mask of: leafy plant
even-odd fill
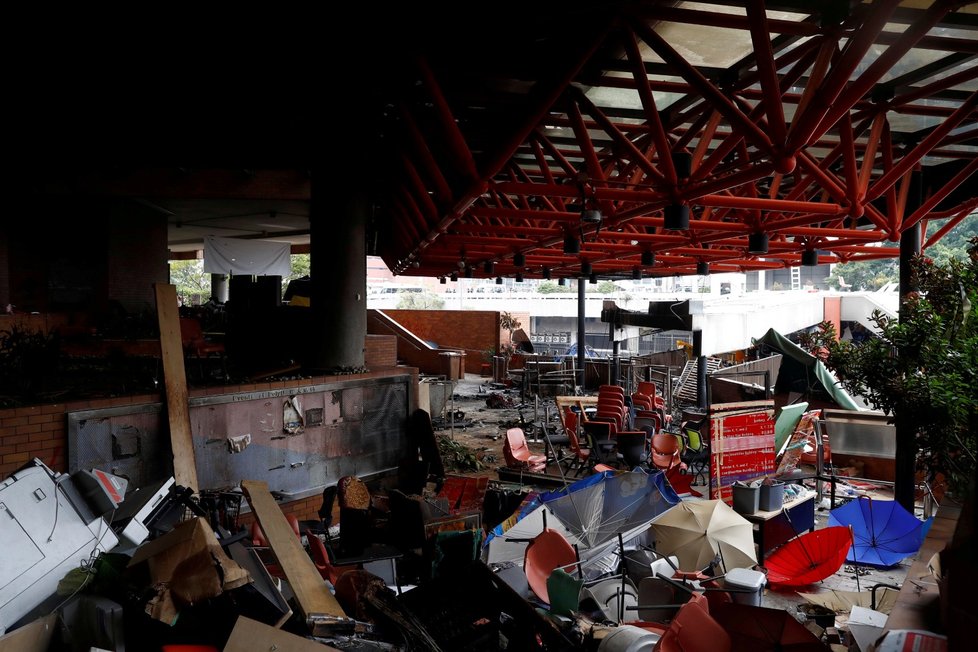
[[[861,395],[875,408],[890,416],[892,422],[910,427],[915,434],[917,469],[924,471],[930,483],[943,474],[951,491],[964,492],[975,472],[978,425],[978,302],[978,240],[972,239],[969,261],[963,262],[952,258],[944,265],[935,264],[931,259],[918,256],[912,262],[913,283],[920,290],[907,296],[898,320],[875,311],[870,320],[879,328],[879,335],[860,344],[835,340],[834,328],[828,323],[821,324],[818,332],[802,343],[814,353],[822,357],[850,393]]]
[[[60,357],[60,340],[56,334],[46,334],[39,331],[29,331],[14,325],[10,330],[0,331],[0,393],[10,396],[18,396],[28,400],[35,398],[39,392],[44,390],[46,384],[58,377]]]
[[[437,442],[439,453],[446,468],[455,471],[479,471],[484,468],[479,453],[448,437],[437,436]]]

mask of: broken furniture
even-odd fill
[[[5,631],[55,594],[60,580],[71,570],[88,567],[98,555],[115,547],[119,540],[105,519],[90,504],[69,476],[54,472],[37,458],[0,483],[0,548],[3,552],[3,562],[0,566],[0,634]]]

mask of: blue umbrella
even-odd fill
[[[918,551],[931,524],[932,519],[922,522],[895,501],[877,500],[867,497],[860,497],[830,511],[828,526],[851,526],[854,542],[847,556],[846,561],[884,567],[892,566]]]

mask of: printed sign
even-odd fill
[[[773,401],[753,401],[748,404],[723,404],[711,406],[710,415],[711,450],[711,472],[710,499],[720,499],[732,503],[732,485],[737,482],[747,482],[775,473],[775,455],[774,446],[775,426]]]

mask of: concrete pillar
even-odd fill
[[[366,227],[370,210],[370,203],[366,187],[357,179],[325,174],[325,170],[314,170],[311,177],[310,226],[310,275],[311,283],[308,368],[315,373],[358,372],[364,368],[366,330]]]
[[[697,358],[697,404],[699,408],[704,409],[708,408],[707,377],[707,360],[706,356],[702,355],[702,330],[693,330],[693,353]]]
[[[218,303],[223,303],[227,302],[229,293],[228,282],[228,276],[224,274],[211,273],[211,295],[216,299]]]

